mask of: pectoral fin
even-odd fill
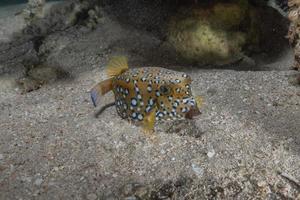
[[[195,98],[197,105],[198,108],[200,108],[203,104],[204,101],[202,97],[200,96],[196,96]]]

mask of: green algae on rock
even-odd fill
[[[170,19],[167,34],[168,40],[174,47],[179,54],[188,61],[192,62],[196,62],[200,64],[226,64],[234,62],[243,57],[242,49],[249,44],[254,45],[259,42],[258,28],[254,22],[254,12],[249,5],[244,3],[244,0],[237,3],[217,3],[208,7],[181,8],[178,13]]]

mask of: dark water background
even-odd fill
[[[26,3],[29,1],[27,0],[0,0],[0,7],[3,6],[11,5],[20,4]],[[59,1],[57,0],[47,0],[47,2],[54,1]]]
[[[25,3],[28,1],[26,0],[0,0],[0,6],[3,6],[17,4]]]

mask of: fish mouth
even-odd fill
[[[201,114],[201,113],[198,107],[193,107],[186,113],[185,118],[190,119],[194,119],[192,118]]]

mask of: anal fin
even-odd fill
[[[156,119],[155,116],[156,118],[155,114],[156,116],[156,109],[154,109],[144,118],[143,123],[143,129],[147,132],[154,132],[154,128]]]

